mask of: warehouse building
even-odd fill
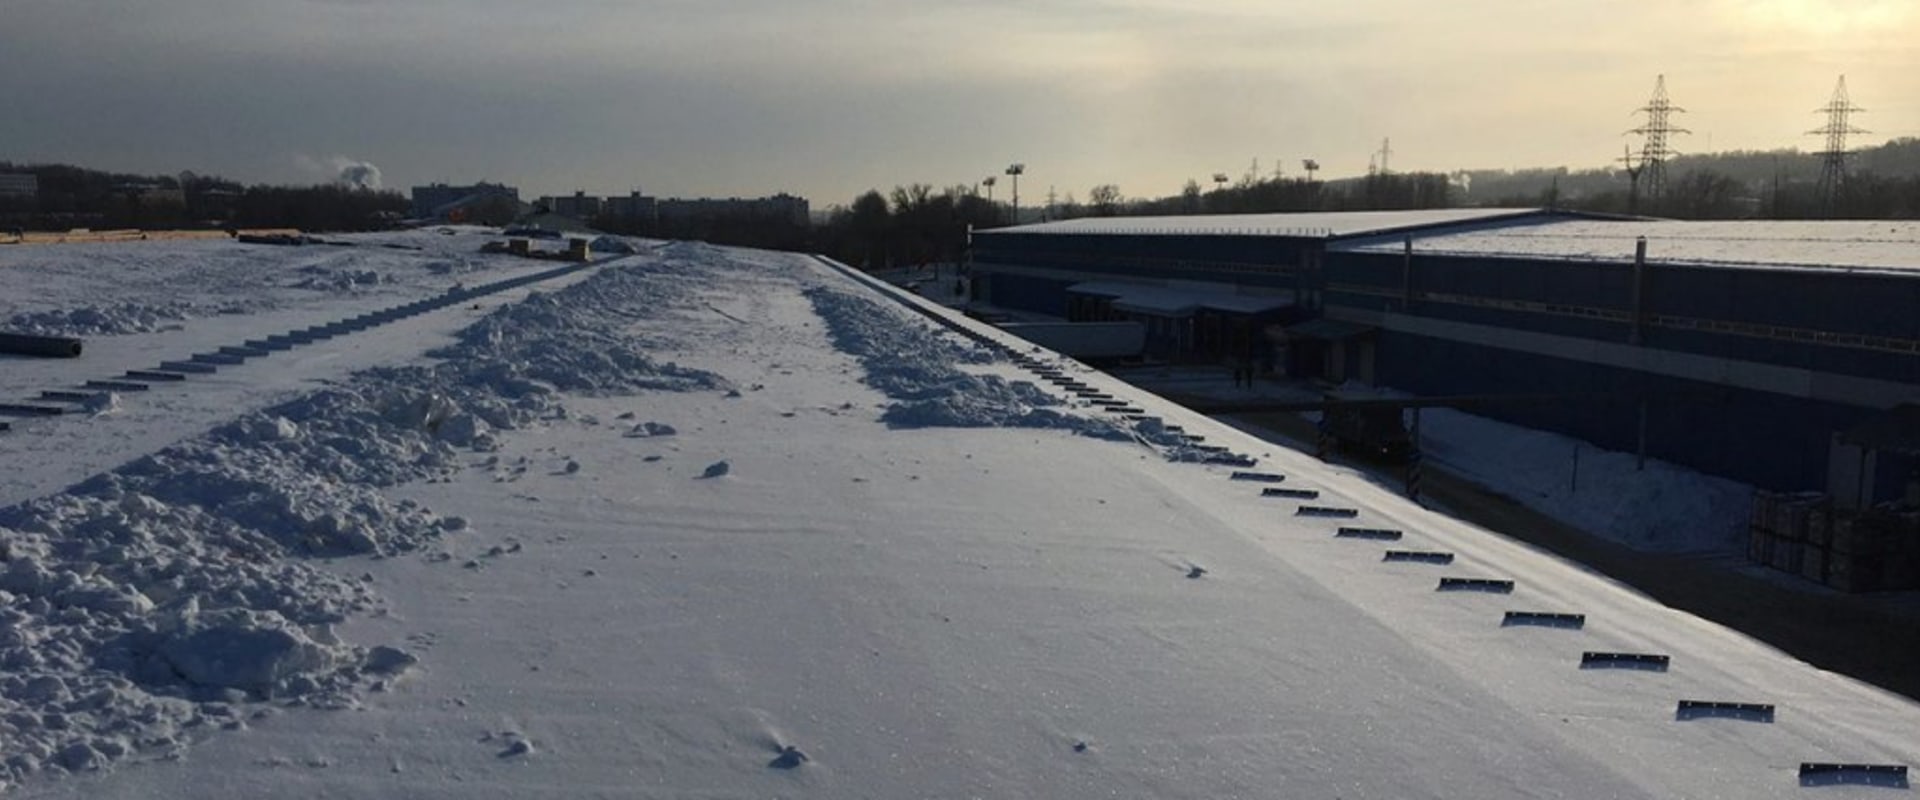
[[[1234,352],[1241,330],[1286,332],[1288,372],[1338,382],[1357,381],[1424,395],[1555,394],[1560,400],[1485,406],[1474,413],[1575,436],[1609,449],[1634,451],[1773,490],[1830,490],[1837,503],[1868,505],[1900,495],[1917,465],[1912,404],[1920,404],[1920,222],[1692,222],[1603,218],[1537,210],[1456,210],[1090,220],[1006,229],[976,236],[975,297],[983,305],[1063,318],[1154,312],[1177,331],[1212,309],[1224,323],[1224,349],[1199,332],[1161,336],[1159,353],[1201,359]],[[1156,292],[1183,293],[1189,303],[1156,302]]]
[[[1533,209],[1447,209],[1443,210],[1077,219],[975,233],[971,268],[974,307],[979,313],[1018,318],[1046,318],[1082,322],[1135,321],[1147,329],[1147,352],[1171,360],[1215,360],[1251,357],[1267,360],[1286,348],[1295,361],[1330,362],[1330,374],[1343,376],[1350,361],[1357,368],[1365,362],[1344,343],[1338,327],[1308,326],[1289,349],[1281,330],[1319,316],[1315,292],[1329,244],[1350,239],[1436,230],[1477,230],[1537,222],[1558,215]]]

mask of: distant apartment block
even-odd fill
[[[585,194],[584,191],[577,191],[571,196],[544,196],[537,201],[536,205],[544,206],[549,212],[581,221],[590,221],[602,215],[605,204],[602,198]]]
[[[695,221],[705,219],[742,218],[762,220],[779,220],[803,227],[810,224],[810,209],[807,199],[781,193],[770,197],[761,198],[697,199],[690,200],[674,199],[658,201],[658,217],[662,223]]]
[[[0,173],[0,197],[13,198],[36,198],[38,194],[38,179],[36,175],[24,173]]]
[[[605,199],[604,214],[623,220],[649,223],[657,219],[657,198],[645,196],[636,190],[624,197],[609,197]]]
[[[766,198],[690,199],[657,199],[635,190],[626,196],[598,197],[578,191],[571,195],[541,197],[537,203],[553,213],[588,222],[605,216],[642,225],[661,224],[677,224],[717,220],[776,220],[803,227],[810,223],[810,208],[807,200],[782,193]]]
[[[411,194],[414,216],[421,218],[435,217],[442,208],[479,205],[481,199],[500,198],[511,201],[517,207],[520,199],[519,190],[515,187],[481,181],[473,185],[457,186],[440,183],[412,187]]]

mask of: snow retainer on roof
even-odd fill
[[[1455,556],[1449,552],[1431,551],[1387,550],[1381,560],[1389,562],[1407,562],[1444,565],[1453,563]]]
[[[84,345],[82,340],[76,338],[8,333],[0,333],[0,353],[40,357],[65,358],[77,358],[82,354]]]
[[[1816,786],[1848,784],[1877,786],[1903,789],[1908,788],[1908,767],[1903,765],[1861,764],[1811,762],[1803,762],[1798,772],[1802,786]]]
[[[1526,626],[1549,627],[1576,629],[1583,628],[1586,619],[1585,614],[1524,611],[1506,611],[1502,623],[1503,627],[1510,626]]]
[[[1397,541],[1402,538],[1403,532],[1399,530],[1378,528],[1342,527],[1336,530],[1336,537],[1374,540],[1379,541]]]
[[[1650,671],[1666,671],[1670,664],[1670,656],[1662,654],[1587,651],[1582,654],[1581,669],[1632,669]]]
[[[1514,590],[1515,585],[1513,580],[1476,578],[1442,577],[1436,589],[1438,591],[1471,591],[1507,594]]]
[[[1677,701],[1676,720],[1688,720],[1702,718],[1725,718],[1770,723],[1774,721],[1775,708],[1772,704],[1714,701],[1684,700]]]
[[[1281,474],[1243,471],[1235,471],[1230,476],[1230,480],[1272,483],[1279,483],[1285,480],[1286,476]]]

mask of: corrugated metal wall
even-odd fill
[[[1324,242],[1270,236],[1009,234],[979,236],[975,264],[991,278],[991,302],[999,306],[1065,316],[1065,288],[1074,282],[998,272],[994,264],[1065,271],[1096,279],[1103,277],[1198,280],[1324,290],[1326,307],[1383,312],[1515,331],[1626,345],[1635,326],[1635,267],[1625,258],[1602,262],[1423,255],[1327,253],[1320,273],[1299,269]],[[1655,397],[1647,418],[1650,455],[1776,490],[1823,488],[1831,434],[1872,416],[1869,407],[1717,385],[1709,375],[1699,380],[1659,376],[1552,355],[1389,331],[1379,337],[1374,363],[1377,383],[1422,394],[1644,391]],[[1652,265],[1644,273],[1640,314],[1643,347],[1920,386],[1920,276],[1799,269]],[[1481,413],[1531,427],[1567,433],[1611,449],[1633,451],[1640,431],[1639,403],[1617,400],[1485,408]],[[1879,471],[1883,488],[1897,485],[1910,465],[1892,457]]]
[[[1377,368],[1379,383],[1419,394],[1571,392],[1601,395],[1631,391],[1652,396],[1646,425],[1650,455],[1774,490],[1823,489],[1832,434],[1874,416],[1873,408],[1720,385],[1709,375],[1691,381],[1577,360],[1387,330],[1381,334]],[[1920,385],[1920,355],[1899,352],[1900,343],[1920,338],[1920,277],[1825,271],[1651,265],[1646,277],[1644,347]],[[1412,260],[1412,303],[1405,302],[1405,257],[1335,253],[1327,259],[1328,304],[1614,343],[1629,341],[1634,300],[1632,264],[1417,256]],[[1637,401],[1597,400],[1549,404],[1490,406],[1476,412],[1530,427],[1574,435],[1609,449],[1633,451],[1638,440],[1640,415]],[[1888,456],[1879,471],[1883,493],[1896,489],[1910,466],[1904,458]],[[1851,335],[1843,347],[1824,334]]]

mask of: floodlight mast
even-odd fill
[[[1012,177],[1012,224],[1016,225],[1020,223],[1018,212],[1018,184],[1019,176],[1023,174],[1026,166],[1022,163],[1014,163],[1006,168],[1005,174]]]

